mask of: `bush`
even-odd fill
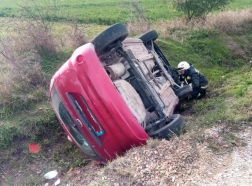
[[[177,9],[175,10],[181,11],[183,12],[188,20],[189,22],[192,18],[196,17],[200,17],[205,18],[206,15],[210,12],[214,10],[217,10],[223,7],[231,2],[232,0],[191,0],[173,0],[173,6]]]

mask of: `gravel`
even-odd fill
[[[199,179],[194,181],[195,185],[210,186],[247,186],[252,185],[252,134],[251,127],[247,127],[245,131],[238,133],[237,136],[243,139],[247,144],[247,146],[243,147],[236,147],[230,156],[230,162],[226,168],[217,173],[212,173],[213,176],[207,179]]]

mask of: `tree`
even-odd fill
[[[222,8],[234,0],[173,0],[173,5],[177,11],[182,11],[185,15],[189,22],[192,18],[197,17],[205,18],[208,13],[214,10],[217,10]]]

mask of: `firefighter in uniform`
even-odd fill
[[[180,80],[182,84],[186,84],[190,85],[193,89],[193,91],[191,95],[193,99],[200,99],[205,96],[208,82],[204,75],[194,68],[193,65],[185,61],[178,63],[178,71],[180,76]]]

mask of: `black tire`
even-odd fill
[[[184,86],[176,91],[175,92],[176,95],[180,100],[185,98],[193,92],[193,91],[192,87],[188,85],[184,85]]]
[[[153,41],[155,41],[158,37],[158,35],[156,31],[155,30],[151,30],[153,31],[150,31],[146,33],[140,37],[138,38],[142,40],[144,44],[152,40]]]
[[[164,126],[156,130],[149,133],[147,134],[152,138],[159,138],[159,139],[163,138],[168,139],[175,133],[177,133],[183,129],[185,125],[185,122],[183,118],[180,114],[175,114],[171,116],[170,115],[171,122],[170,122]]]
[[[98,56],[106,52],[106,49],[111,48],[108,46],[112,45],[118,41],[123,41],[128,35],[128,31],[125,25],[121,23],[118,23],[111,26],[96,36],[91,42],[95,47],[95,50]]]

